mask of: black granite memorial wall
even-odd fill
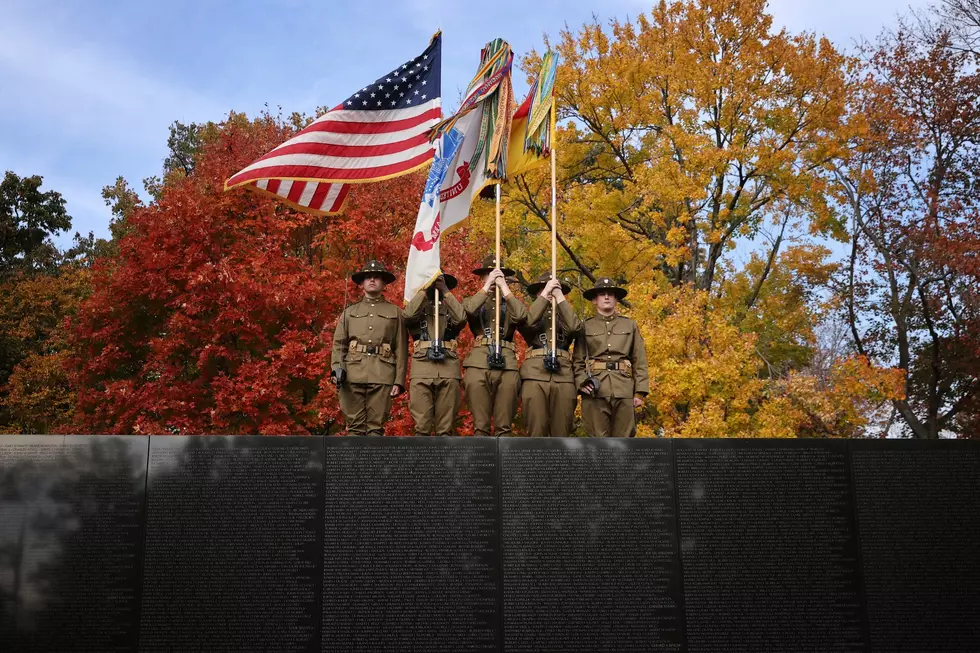
[[[875,651],[902,652],[937,651],[963,653],[980,651],[980,442],[957,441],[923,442],[919,441],[879,442],[856,441],[849,443],[871,647]]]
[[[0,436],[0,650],[77,652],[94,653],[136,650],[148,437],[68,436]]]
[[[865,651],[856,542],[852,520],[852,502],[847,465],[847,443],[839,440],[691,440],[674,442],[680,541],[689,653],[720,653],[731,651],[818,653]]]
[[[328,439],[325,454],[325,532],[323,554],[323,651],[454,653],[460,651],[500,651],[499,604],[499,520],[496,441],[489,438],[399,438],[365,437]]]
[[[167,437],[153,437],[150,447],[142,604],[139,649],[148,653],[157,651],[262,652],[305,653],[319,650],[320,549],[322,540],[323,438],[302,437]]]
[[[501,438],[500,448],[504,597],[504,650],[515,653],[574,652],[632,653],[682,650],[683,634],[672,465],[669,441],[567,438]]]
[[[0,436],[0,652],[41,651],[399,651],[574,652],[705,651],[926,653],[980,651],[980,445],[976,442],[433,438]]]

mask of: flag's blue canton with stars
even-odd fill
[[[434,148],[428,137],[431,127],[441,119],[441,34],[436,34],[423,53],[354,93],[335,108],[319,117],[293,137],[275,148],[226,181],[226,189],[242,186],[274,194],[298,209],[330,214],[339,212],[349,183],[369,183],[404,175],[427,165],[433,157]]]
[[[420,55],[378,79],[372,84],[361,89],[345,100],[339,108],[347,110],[393,110],[419,106],[441,97],[441,33],[432,42],[427,50]]]

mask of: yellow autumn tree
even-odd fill
[[[871,402],[893,390],[874,367],[849,365],[847,355],[839,358],[840,375],[818,380],[805,370],[816,346],[815,330],[830,308],[825,288],[836,267],[828,262],[829,250],[810,241],[812,237],[844,238],[844,226],[828,200],[828,179],[834,162],[848,156],[847,100],[855,63],[822,38],[774,29],[763,0],[694,0],[687,2],[661,2],[635,20],[588,24],[562,33],[556,48],[561,56],[556,85],[560,127],[557,133],[560,271],[573,285],[587,289],[599,275],[617,276],[631,285],[627,312],[639,322],[646,338],[652,385],[639,433],[689,437],[730,436],[851,435],[861,428]],[[550,266],[550,180],[547,166],[512,180],[505,188],[504,241],[510,265],[534,275]],[[491,207],[482,207],[474,225],[492,238]],[[525,62],[526,70],[536,70],[538,59],[533,53]],[[837,430],[830,434],[814,426],[818,421]]]

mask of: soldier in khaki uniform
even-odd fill
[[[436,435],[447,436],[454,434],[456,417],[461,403],[460,381],[461,375],[456,338],[466,323],[466,315],[462,305],[450,292],[457,284],[456,278],[444,273],[427,289],[419,290],[402,312],[405,323],[413,339],[412,358],[410,377],[410,410],[415,423],[415,436],[428,436],[434,426]],[[435,306],[433,289],[439,291],[439,304],[438,333],[435,332]]]
[[[616,313],[616,303],[628,293],[608,278],[600,278],[594,287],[584,292],[585,298],[593,301],[597,310],[597,315],[585,321],[583,329],[576,340],[574,356],[576,383],[583,395],[582,414],[587,435],[603,437],[633,437],[636,429],[634,410],[640,407],[649,391],[648,371],[644,342],[638,326],[633,320]]]
[[[565,299],[565,293],[571,292],[570,286],[552,278],[549,271],[528,286],[528,294],[537,296],[529,308],[527,323],[519,329],[528,346],[526,357],[520,369],[523,413],[527,435],[534,437],[544,436],[567,437],[572,431],[577,395],[577,388],[569,348],[584,323]],[[557,313],[555,352],[551,353],[552,295],[556,301]]]
[[[475,338],[474,348],[464,361],[464,386],[467,404],[473,417],[474,436],[490,436],[492,416],[495,435],[502,436],[510,435],[512,422],[517,410],[520,379],[513,339],[514,331],[526,320],[527,308],[511,293],[505,278],[515,273],[509,268],[495,269],[494,257],[488,256],[474,273],[480,275],[484,288],[463,302],[470,328]],[[495,314],[495,286],[501,289],[501,323],[499,327],[501,349],[498,356],[494,348],[494,335],[498,327]]]
[[[337,386],[341,409],[346,417],[349,435],[383,435],[385,422],[389,415],[392,399],[404,391],[407,365],[407,333],[400,309],[385,300],[382,293],[386,285],[396,279],[380,262],[372,260],[366,264],[363,270],[352,275],[353,281],[361,286],[364,292],[363,299],[345,310],[335,329],[331,362],[331,379]]]

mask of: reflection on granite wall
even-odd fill
[[[60,436],[0,436],[0,625],[0,641],[15,643],[9,650],[0,645],[0,650],[31,651],[87,652],[134,651],[137,641],[146,464],[148,437]]]

